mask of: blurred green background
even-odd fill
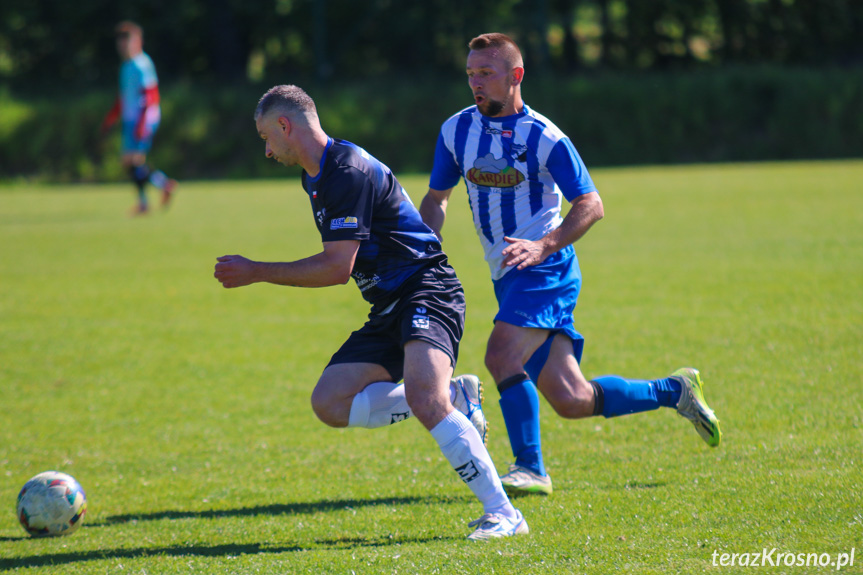
[[[275,163],[266,161],[250,120],[257,98],[273,84],[295,83],[305,87],[318,103],[326,131],[357,142],[398,171],[428,172],[438,128],[446,117],[472,103],[463,72],[468,39],[487,31],[504,31],[517,39],[526,57],[525,100],[570,135],[589,166],[860,157],[863,150],[863,2],[852,0],[502,0],[400,2],[389,0],[147,0],[112,1],[6,0],[0,4],[0,180],[23,178],[56,181],[125,180],[117,155],[118,133],[101,142],[98,125],[114,98],[119,63],[113,43],[113,26],[122,19],[133,19],[145,27],[145,50],[154,58],[161,81],[163,120],[151,158],[154,163],[179,179],[264,177],[283,174]]]

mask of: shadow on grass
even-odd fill
[[[55,566],[80,562],[119,559],[131,559],[161,556],[183,557],[187,556],[210,557],[233,557],[242,555],[265,554],[275,554],[313,550],[345,550],[368,547],[379,547],[409,543],[422,543],[437,541],[463,539],[454,537],[437,537],[432,536],[423,538],[394,538],[384,537],[377,539],[350,538],[318,541],[306,547],[291,545],[286,546],[266,545],[258,543],[244,544],[232,544],[208,546],[202,545],[126,549],[112,549],[42,555],[28,557],[0,559],[0,570],[27,567]]]
[[[263,515],[282,515],[309,514],[367,507],[420,504],[434,505],[452,503],[460,498],[454,497],[441,497],[427,496],[425,497],[404,497],[369,499],[344,499],[289,503],[230,509],[220,509],[193,511],[181,510],[168,510],[151,513],[124,514],[110,516],[99,522],[85,523],[84,527],[100,527],[134,521],[152,521],[168,519],[240,517]]]

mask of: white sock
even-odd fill
[[[457,410],[454,410],[429,432],[439,445],[443,454],[459,475],[482,503],[485,513],[499,513],[514,519],[517,515],[504,490],[489,454],[483,443],[479,434],[464,414]]]
[[[150,183],[161,190],[164,190],[168,182],[168,178],[165,173],[160,170],[156,170],[150,173],[149,179]]]
[[[404,385],[387,382],[377,382],[369,385],[361,392],[355,396],[351,406],[348,427],[378,428],[398,422],[413,416],[405,398]]]

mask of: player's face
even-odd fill
[[[117,51],[122,60],[127,60],[135,56],[142,48],[142,40],[140,36],[134,33],[128,32],[121,32],[116,38]]]
[[[271,158],[286,166],[293,166],[298,164],[298,159],[287,141],[290,125],[286,118],[275,113],[271,113],[264,117],[260,117],[256,119],[256,127],[260,136],[265,142],[265,154],[267,158]]]
[[[511,115],[517,113],[514,102],[516,88],[518,84],[514,77],[515,71],[520,68],[510,68],[504,59],[500,57],[496,49],[487,48],[480,50],[473,50],[468,54],[466,70],[471,90],[478,109],[483,115],[490,117],[499,117]]]

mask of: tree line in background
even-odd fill
[[[255,102],[274,83],[298,83],[316,99],[326,131],[363,145],[398,171],[427,171],[441,121],[472,102],[463,71],[469,38],[489,30],[511,33],[524,49],[528,74],[523,93],[527,103],[551,117],[571,137],[589,166],[689,162],[862,157],[863,149],[863,0],[264,0],[77,0],[3,0],[0,4],[0,179],[23,176],[67,181],[122,180],[116,131],[108,141],[100,140],[98,126],[114,98],[119,64],[112,33],[118,20],[133,19],[145,28],[145,49],[155,60],[162,85],[163,120],[152,159],[177,178],[260,177],[284,175],[275,163],[266,160],[251,120]]]
[[[240,0],[77,0],[6,0],[0,4],[0,82],[20,93],[56,88],[81,90],[115,83],[118,62],[113,45],[113,26],[122,19],[134,19],[145,28],[145,49],[154,58],[162,81],[277,83],[296,78],[320,81],[429,74],[452,74],[463,66],[467,40],[482,32],[501,31],[513,34],[523,47],[530,73],[600,70],[631,71],[704,68],[728,64],[759,63],[800,66],[863,65],[863,3],[858,0]]]

